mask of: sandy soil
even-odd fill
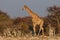
[[[34,36],[27,37],[29,36],[23,37],[1,37],[0,35],[0,40],[60,40],[60,36],[51,37],[43,36],[45,37],[40,36],[32,37]]]

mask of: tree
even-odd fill
[[[50,14],[47,16],[50,20],[51,19],[52,22],[50,23],[54,23],[52,25],[56,26],[57,29],[60,30],[59,28],[60,26],[60,7],[58,7],[55,5],[53,6],[52,6],[47,9]]]

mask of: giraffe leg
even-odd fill
[[[44,35],[44,31],[43,26],[41,30],[42,30],[42,35]]]
[[[39,33],[38,36],[42,30],[42,35],[44,35],[44,31],[43,27],[40,27],[39,32]]]
[[[42,35],[44,35],[44,32],[43,23],[41,24],[40,25],[39,34],[42,30]]]
[[[42,29],[41,28],[40,26],[39,32],[38,36],[39,35]]]
[[[34,26],[33,28],[34,32],[34,37],[36,34],[36,28],[35,30],[36,25],[34,23],[33,27]]]

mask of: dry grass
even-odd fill
[[[60,36],[51,37],[43,36],[45,37],[39,36],[35,36],[37,37],[30,36],[18,37],[1,37],[0,35],[0,40],[60,40]]]

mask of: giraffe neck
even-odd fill
[[[35,15],[33,11],[27,7],[25,9],[30,15],[32,17]]]

